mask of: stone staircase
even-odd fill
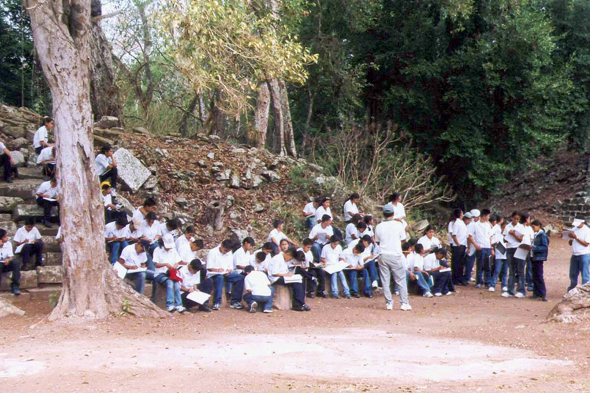
[[[20,286],[21,290],[27,290],[30,294],[42,292],[50,293],[59,290],[63,279],[62,258],[60,247],[55,240],[57,232],[57,223],[51,228],[46,228],[40,223],[43,217],[43,209],[36,204],[34,193],[44,180],[40,167],[24,167],[19,169],[19,179],[14,179],[13,183],[0,182],[0,228],[7,230],[9,239],[13,239],[17,229],[24,225],[24,221],[28,218],[35,218],[38,222],[37,227],[41,233],[44,244],[43,258],[45,266],[33,270],[23,271]],[[4,273],[0,287],[0,291],[10,291],[10,273]],[[54,208],[52,221],[57,222],[57,216]],[[16,248],[13,241],[13,249]]]

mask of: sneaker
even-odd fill
[[[372,283],[372,288],[376,289],[377,287],[378,289],[378,281],[376,280],[375,279]]]
[[[257,311],[257,305],[258,307],[257,301],[256,303],[255,301],[251,303],[249,311],[251,313],[256,313]]]
[[[512,297],[512,295],[507,292],[503,292],[502,295],[502,297],[509,298],[507,297]]]
[[[514,296],[517,298],[524,298],[527,297],[523,294],[519,292]]]
[[[323,292],[318,292],[317,295],[317,297],[322,298],[327,298],[327,295]]]
[[[475,282],[476,281],[475,278],[473,278],[473,277],[468,280],[471,282]]]
[[[271,313],[274,311],[271,309],[265,309],[264,308],[263,313]]]
[[[299,307],[294,307],[293,310],[296,311],[300,311],[302,312],[307,310],[302,306]]]
[[[208,306],[203,304],[204,305],[199,305],[199,310],[205,312],[212,312],[212,311]]]
[[[386,304],[386,309],[389,310],[393,310],[393,302],[389,303]]]
[[[311,309],[307,304],[303,304],[302,308],[303,308],[304,311],[311,311]]]
[[[368,298],[372,298],[375,296],[371,293],[367,293],[364,295]]]
[[[488,290],[490,292],[495,292],[495,288],[493,287],[489,287]]]
[[[483,286],[481,284],[478,284],[474,287],[479,289]]]
[[[243,309],[243,304],[242,306],[241,302],[235,302],[230,304],[230,308],[235,309]]]
[[[18,286],[13,284],[11,286],[11,292],[14,296],[18,296],[20,295],[20,291]]]
[[[339,299],[339,296],[337,295],[332,295],[332,298],[335,299]]]
[[[360,294],[356,293],[352,293],[351,296],[355,298],[360,298]]]
[[[186,310],[186,308],[182,306],[177,306],[176,305],[175,310],[180,313],[184,313]]]
[[[432,296],[434,295],[430,292],[427,292],[423,294],[423,297],[430,298],[434,297]]]
[[[220,303],[215,303],[212,308],[212,310],[218,311],[219,309],[220,311]]]
[[[176,311],[176,307],[174,306],[169,306],[165,309],[167,310],[165,311],[172,312]]]
[[[503,287],[502,288],[503,293],[504,292],[508,292],[508,288],[505,286]]]
[[[439,297],[443,296],[442,295],[442,293],[438,292],[439,293],[435,293],[434,296]]]
[[[316,296],[312,293],[307,293],[306,297],[310,298],[314,298]]]
[[[403,311],[411,311],[412,309],[412,308],[409,304],[405,303],[403,303],[400,308]]]
[[[445,296],[448,296],[453,294],[455,292],[450,291],[446,293]]]

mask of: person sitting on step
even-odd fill
[[[127,242],[129,235],[127,227],[127,218],[118,218],[116,221],[108,223],[105,227],[104,235],[106,240],[109,252],[111,265],[118,261],[119,252],[129,245]]]
[[[283,233],[284,221],[280,219],[276,219],[273,223],[274,228],[269,234],[267,241],[273,243],[273,254],[275,255],[280,252],[280,244],[283,239],[286,239],[290,245],[298,247],[298,244],[294,241],[290,239],[287,235]]]
[[[334,265],[339,263],[342,252],[342,248],[340,245],[341,238],[334,234],[330,239],[329,243],[322,248],[321,258],[321,262],[327,267]],[[338,279],[340,281],[346,299],[351,299],[350,292],[343,270],[331,274],[331,290],[332,298],[339,299]]]
[[[16,296],[20,295],[20,288],[19,290],[20,283],[22,262],[20,258],[14,258],[12,245],[8,238],[7,233],[5,229],[0,229],[0,284],[1,282],[3,273],[8,272],[12,272],[11,289],[11,293]]]
[[[268,242],[263,244],[261,249],[252,252],[252,257],[251,255],[250,263],[254,268],[255,270],[260,271],[268,272],[268,268],[272,257],[272,242]],[[263,259],[260,253],[265,254]]]
[[[183,241],[178,248],[177,246],[177,251],[181,258],[181,262],[178,263],[181,265],[188,265],[192,260],[199,259],[197,256],[197,252],[203,248],[203,241],[195,240],[188,243]]]
[[[307,297],[314,298],[316,289],[319,285],[318,272],[326,272],[321,269],[311,272],[311,268],[314,258],[311,249],[314,242],[308,238],[302,242],[302,247],[296,251],[302,251],[305,256],[305,260],[300,263],[289,263],[289,269],[291,273],[302,275],[306,280],[306,287]],[[325,275],[321,274],[322,284],[322,292],[324,291],[325,283]]]
[[[0,164],[4,169],[4,179],[8,184],[13,182],[12,178],[13,172],[15,177],[18,177],[18,172],[17,167],[14,166],[14,161],[10,152],[2,141],[0,141],[0,152],[3,154],[0,154]]]
[[[196,230],[195,230],[194,226],[190,225],[185,228],[184,234],[176,238],[175,242],[177,250],[180,249],[181,244],[184,243],[189,243],[194,241],[195,239]]]
[[[37,159],[37,164],[43,165],[43,175],[50,178],[55,176],[55,160],[57,149],[55,146],[50,146],[44,148],[40,153]]]
[[[422,292],[423,297],[431,298],[433,296],[431,292],[429,282],[428,284],[429,276],[423,269],[424,265],[424,255],[426,255],[423,243],[418,243],[413,246],[409,243],[404,243],[402,246],[402,250],[406,256],[407,266],[407,272],[406,274],[408,285],[412,282],[416,283]]]
[[[116,189],[116,184],[118,176],[117,164],[114,158],[111,144],[107,144],[102,146],[99,153],[96,158],[95,163],[97,172],[101,183],[108,179],[111,186]]]
[[[293,273],[289,272],[288,268],[288,264],[293,258],[300,262],[304,261],[305,257],[304,252],[297,252],[296,247],[290,247],[284,254],[278,254],[272,258],[268,271],[269,278],[273,286],[282,285],[286,285],[293,290],[293,296],[292,309],[296,311],[309,311],[312,309],[307,305],[305,303],[305,294],[302,282],[285,283],[285,277],[292,277]]]
[[[184,307],[189,311],[197,305],[200,311],[207,312],[211,312],[211,310],[206,303],[200,304],[187,298],[188,295],[193,292],[202,292],[210,295],[214,286],[213,280],[209,278],[201,281],[201,271],[203,268],[202,263],[200,259],[193,259],[188,265],[184,266],[179,269],[179,275],[182,279],[181,284],[180,282],[181,297]],[[184,248],[187,244],[182,244]]]
[[[128,270],[125,277],[135,281],[135,289],[139,294],[144,294],[145,287],[145,283],[147,275],[147,271],[133,272],[139,268],[147,268],[147,252],[140,242],[127,246],[123,249],[119,258],[118,257],[118,262]],[[151,275],[154,275],[152,270]]]
[[[43,224],[50,229],[52,225],[51,225],[50,221],[51,213],[51,207],[56,206],[58,210],[58,217],[59,215],[59,210],[58,193],[57,182],[54,177],[49,181],[43,182],[39,187],[36,193],[36,201],[39,206],[43,208],[44,212]]]
[[[157,240],[157,247],[154,251],[153,256],[153,262],[155,267],[154,282],[166,286],[166,309],[169,313],[175,311],[182,313],[186,310],[182,304],[180,292],[180,282],[174,279],[171,270],[176,269],[180,266],[181,259],[176,250],[173,237],[169,234],[167,234]]]
[[[368,297],[372,296],[371,282],[368,271],[365,268],[362,254],[365,252],[365,246],[361,243],[357,243],[354,247],[348,248],[341,254],[340,259],[348,264],[345,271],[349,279],[350,285],[351,296],[360,299],[358,279],[359,273],[363,279],[364,286],[363,291],[364,295]]]
[[[127,216],[124,211],[120,211],[120,207],[117,203],[116,198],[113,194],[111,185],[107,182],[103,182],[101,188],[105,212],[105,222],[108,223],[115,221],[119,218],[126,218]]]
[[[22,269],[25,270],[29,264],[31,255],[36,255],[36,262],[35,266],[44,266],[42,252],[43,254],[43,244],[40,232],[35,226],[35,218],[29,218],[25,221],[25,225],[17,230],[13,239],[17,247],[14,253],[16,254],[20,254],[22,259]]]
[[[242,246],[233,252],[233,268],[236,273],[242,274],[246,266],[250,265],[250,261],[252,257],[251,253],[254,248],[255,242],[252,237],[245,237],[242,242]]]
[[[149,212],[154,212],[155,214],[156,205],[157,207],[157,202],[152,198],[146,198],[142,206],[137,208],[133,213],[133,215],[132,215],[134,219],[138,219],[140,220],[142,224],[146,219],[146,217]]]
[[[43,117],[43,123],[39,129],[35,132],[33,142],[33,146],[36,154],[39,155],[44,148],[53,146],[53,144],[49,143],[48,132],[52,130],[54,126],[54,120],[50,117]]]
[[[162,236],[166,234],[171,234],[174,239],[176,240],[180,235],[180,233],[178,221],[176,218],[172,218],[167,220],[165,224],[161,225],[161,228]]]
[[[244,300],[248,305],[250,313],[256,313],[258,304],[262,304],[264,313],[272,313],[272,305],[275,288],[271,284],[268,278],[268,275],[260,271],[256,271],[253,266],[250,265],[245,267],[244,272],[246,276],[244,283],[246,292],[244,295]]]
[[[448,281],[451,280],[451,276],[450,269],[446,267],[440,262],[445,260],[446,256],[446,250],[443,248],[438,248],[432,253],[428,255],[424,258],[424,265],[423,269],[433,278],[435,284],[431,287],[431,291],[435,296],[450,295],[454,292],[449,291]]]
[[[212,279],[215,285],[215,289],[212,310],[220,310],[223,291],[225,283],[231,283],[233,287],[232,294],[232,298],[230,302],[230,308],[237,309],[243,309],[242,298],[244,280],[244,276],[233,271],[233,255],[232,250],[234,245],[233,241],[229,239],[225,239],[220,245],[210,250],[207,257],[207,277]]]
[[[127,235],[128,235],[127,239],[127,243],[130,244],[134,244],[140,242],[143,236],[140,229],[141,227],[141,221],[138,219],[132,219],[126,227]]]

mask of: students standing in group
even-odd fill
[[[475,223],[473,231],[476,250],[476,288],[480,288],[485,285],[488,289],[491,285],[491,274],[490,259],[492,255],[492,250],[491,246],[492,242],[493,232],[492,226],[489,222],[489,218],[491,213],[488,209],[483,209],[481,212],[480,220]]]
[[[1,282],[3,273],[12,272],[11,283],[11,293],[16,296],[20,295],[20,283],[22,263],[20,258],[15,259],[13,252],[12,245],[8,238],[6,230],[0,228],[0,284]]]
[[[8,183],[13,183],[12,177],[14,171],[15,177],[18,177],[18,172],[17,168],[12,165],[14,165],[14,161],[10,152],[2,141],[0,141],[0,164],[4,169],[4,180]]]
[[[54,145],[49,143],[48,132],[52,130],[54,126],[54,120],[49,117],[43,117],[43,125],[35,132],[33,142],[33,146],[36,154],[39,155],[44,148],[53,146]]]
[[[359,208],[358,210],[357,204],[360,200],[359,194],[355,192],[355,193],[351,194],[349,198],[345,203],[343,207],[344,218],[345,222],[350,223],[354,215],[360,214],[361,218],[364,214],[359,213]]]
[[[509,274],[508,291],[502,294],[503,297],[508,297],[515,296],[520,298],[525,297],[526,293],[525,282],[525,261],[515,258],[515,254],[524,238],[525,227],[520,223],[522,215],[517,212],[513,212],[511,216],[511,223],[506,226],[503,233],[506,243],[507,255],[506,255],[509,268]],[[518,278],[517,288],[518,294],[515,294],[514,287]]]
[[[538,220],[534,220],[531,224],[535,235],[534,236],[531,261],[532,265],[533,287],[533,294],[530,298],[537,298],[543,301],[548,301],[543,271],[543,265],[547,258],[548,254],[549,240],[547,235],[542,228],[542,223]]]
[[[571,283],[567,290],[568,292],[573,289],[578,285],[578,278],[581,274],[583,285],[590,281],[590,228],[586,225],[584,220],[579,219],[575,219],[572,224],[574,228],[573,232],[569,234],[570,240],[569,242],[572,248],[572,256],[570,260],[570,272],[569,274]]]
[[[108,179],[111,186],[116,190],[116,184],[118,175],[117,164],[114,158],[112,148],[110,144],[105,144],[107,145],[102,146],[99,153],[96,158],[95,163],[97,172],[99,175],[99,179],[101,183]]]
[[[39,206],[43,208],[44,212],[43,224],[50,229],[52,225],[51,225],[50,221],[51,213],[51,207],[56,206],[58,210],[58,215],[59,217],[59,212],[58,191],[56,178],[52,177],[50,181],[43,182],[39,187],[36,193],[36,201]]]
[[[465,280],[465,266],[468,234],[467,233],[467,225],[472,221],[471,213],[466,213],[464,215],[461,209],[457,208],[453,212],[455,219],[452,229],[451,236],[453,240],[452,245],[452,277],[454,285],[460,285],[467,286],[469,282]]]
[[[533,281],[532,266],[531,257],[531,253],[528,253],[525,262],[525,284],[528,291],[533,292],[534,288]],[[521,220],[525,230],[525,236],[527,239],[527,244],[532,245],[535,235],[533,228],[531,226],[531,222],[530,215],[524,212]]]
[[[234,244],[230,239],[226,239],[218,246],[210,250],[207,259],[207,277],[212,279],[215,285],[213,305],[213,310],[219,310],[221,306],[222,295],[225,283],[231,283],[233,287],[232,292],[232,298],[230,302],[230,308],[237,309],[242,309],[243,305],[241,304],[244,281],[244,276],[233,271],[233,256],[232,249]]]

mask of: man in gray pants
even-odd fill
[[[400,220],[395,219],[394,214],[394,209],[391,204],[387,204],[383,208],[384,221],[378,225],[375,230],[375,242],[380,245],[381,254],[379,258],[379,268],[381,275],[384,295],[386,299],[386,306],[387,310],[393,310],[393,301],[391,292],[390,281],[392,274],[399,290],[401,305],[401,310],[406,311],[412,310],[408,298],[406,275],[406,266],[402,250],[402,244],[406,238],[404,227]]]

